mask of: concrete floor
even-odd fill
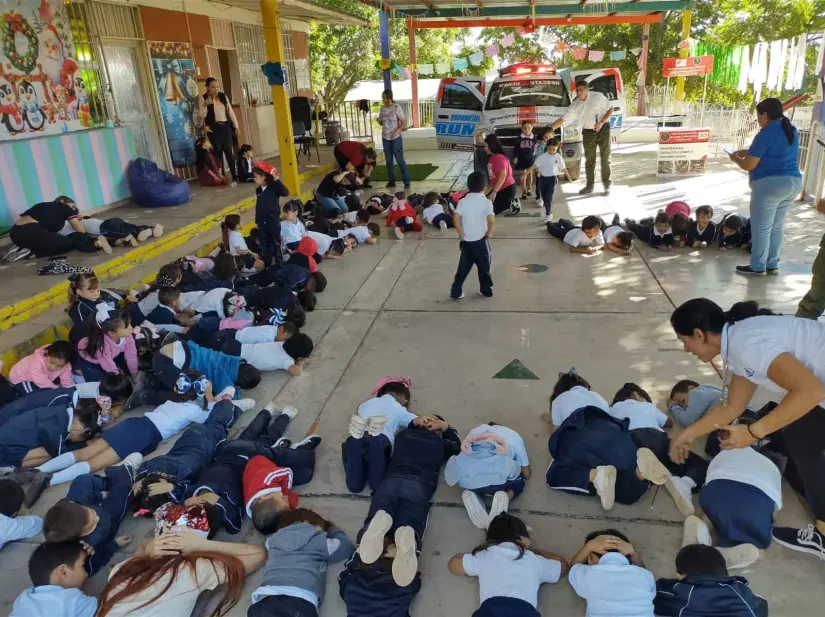
[[[626,532],[656,576],[674,576],[673,559],[680,545],[682,519],[666,492],[651,490],[639,503],[603,512],[596,500],[550,491],[542,479],[548,461],[546,428],[541,419],[558,372],[574,366],[607,399],[626,381],[635,381],[650,391],[662,409],[673,382],[684,377],[718,384],[718,374],[682,351],[667,322],[675,304],[705,294],[724,305],[750,298],[789,312],[810,284],[810,265],[825,226],[807,205],[795,205],[789,222],[782,277],[744,281],[731,272],[746,256],[712,250],[659,253],[641,248],[630,257],[570,255],[559,241],[549,238],[531,201],[522,216],[498,220],[493,246],[495,297],[489,300],[476,295],[477,283],[471,277],[466,286],[467,298],[459,303],[446,298],[458,255],[454,236],[429,229],[399,242],[391,236],[323,267],[330,282],[305,330],[319,343],[304,377],[290,379],[270,373],[259,388],[248,393],[262,406],[271,398],[302,410],[287,435],[298,438],[314,427],[323,437],[314,480],[301,490],[303,502],[355,536],[368,509],[368,495],[350,496],[344,486],[339,452],[349,417],[382,375],[410,375],[413,380],[412,410],[418,414],[440,413],[463,434],[483,421],[504,422],[523,434],[535,475],[511,509],[530,524],[535,545],[571,557],[589,531],[612,526]],[[553,210],[556,215],[577,218],[589,213],[638,217],[679,196],[695,206],[710,202],[720,210],[747,209],[746,177],[715,163],[708,177],[661,183],[647,171],[655,168],[651,152],[626,145],[614,154],[614,194],[583,199],[575,193],[582,184],[564,185]],[[452,577],[445,568],[449,556],[480,544],[484,534],[471,526],[461,505],[460,490],[442,485],[438,488],[421,559],[425,587],[411,608],[413,617],[451,617],[470,614],[479,605],[476,581]],[[754,589],[770,601],[772,616],[818,615],[825,597],[825,565],[809,557],[772,545],[746,573]],[[0,563],[8,581],[0,592],[0,610],[7,612],[16,594],[29,584],[25,562],[37,542],[17,542],[2,548]],[[440,169],[414,190],[446,190],[463,181],[469,159],[453,152],[411,153],[411,161],[434,161]],[[540,592],[541,613],[570,617],[584,614],[584,605],[565,580]],[[806,509],[789,488],[777,523],[797,526],[811,521]],[[332,566],[322,617],[345,615],[335,578],[341,566]],[[493,375],[517,358],[540,378],[528,381],[494,380]],[[133,535],[133,544],[115,559],[124,560],[152,530],[150,522],[128,518],[121,531]],[[65,494],[65,486],[48,490],[34,509],[40,515]],[[264,541],[249,525],[234,540]],[[547,271],[531,274],[521,267],[529,263],[549,266]],[[247,614],[248,595],[230,614],[234,617]],[[89,582],[90,594],[102,588],[104,575]],[[233,430],[237,433],[256,414],[250,410]],[[246,583],[248,593],[259,583],[258,573]]]

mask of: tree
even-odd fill
[[[515,27],[490,27],[482,29],[479,38],[484,44],[484,49],[494,43],[499,44],[499,58],[507,65],[519,62],[541,63],[549,59],[540,41],[540,30],[538,29],[533,33],[521,35],[517,34]],[[509,47],[501,46],[501,40],[510,34],[516,35],[514,44]]]

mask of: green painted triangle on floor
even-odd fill
[[[493,376],[493,379],[533,380],[539,380],[540,378],[536,375],[519,360],[515,359]]]

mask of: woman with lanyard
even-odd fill
[[[238,122],[227,96],[219,90],[219,84],[216,78],[210,77],[206,80],[206,91],[202,96],[199,106],[200,113],[208,130],[208,137],[213,147],[213,153],[219,164],[223,169],[223,159],[225,155],[228,168],[232,178],[231,186],[236,188],[236,169],[233,151],[233,129],[238,130]]]
[[[758,124],[761,128],[748,149],[730,153],[729,158],[742,169],[749,172],[752,245],[749,265],[737,266],[736,273],[747,276],[775,275],[779,273],[780,254],[783,242],[785,216],[802,187],[802,179],[798,164],[800,143],[799,132],[785,115],[781,101],[775,98],[767,98],[756,106]]]
[[[487,165],[489,182],[487,196],[493,203],[494,213],[498,215],[503,213],[518,214],[521,208],[516,198],[516,187],[511,164],[509,159],[505,154],[498,137],[490,133],[485,139],[485,150],[490,158]]]
[[[671,324],[686,351],[708,364],[721,353],[724,370],[724,394],[719,404],[671,441],[670,455],[674,462],[681,463],[686,459],[691,442],[721,427],[720,444],[725,449],[746,448],[781,430],[787,453],[797,471],[816,522],[800,529],[773,527],[773,540],[791,549],[814,554],[825,560],[825,352],[825,324],[796,317],[775,315],[759,308],[755,302],[737,303],[727,312],[709,299],[701,298],[688,301],[675,310],[671,317]],[[732,424],[744,411],[759,385],[783,398],[775,409],[753,424]]]
[[[87,235],[75,202],[67,196],[59,196],[54,201],[38,203],[22,213],[11,229],[9,235],[13,243],[22,250],[17,252],[12,261],[23,259],[33,252],[36,257],[48,257],[62,254],[74,250],[85,252],[95,252],[101,249],[110,254],[112,250],[105,237]],[[60,233],[67,221],[74,231],[65,236]]]

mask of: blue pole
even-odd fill
[[[382,10],[379,13],[381,55],[382,59],[390,59],[389,25],[387,13]],[[391,89],[391,69],[385,69],[383,72],[384,85],[385,89]]]

